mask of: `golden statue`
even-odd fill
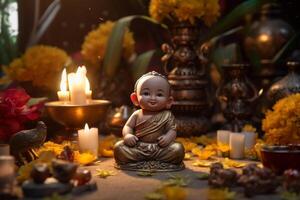
[[[173,171],[180,170],[184,168],[183,160],[184,156],[184,148],[181,143],[175,142],[176,136],[176,130],[175,119],[172,113],[167,109],[170,109],[173,101],[173,99],[170,95],[170,85],[165,77],[156,72],[150,72],[138,79],[135,85],[134,91],[130,97],[134,105],[141,108],[133,113],[126,123],[122,130],[123,140],[115,144],[114,149],[114,155],[116,162],[116,167],[122,169],[144,171]]]

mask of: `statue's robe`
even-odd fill
[[[147,120],[140,123],[136,125],[134,129],[134,133],[139,139],[136,145],[132,147],[126,146],[122,140],[116,143],[114,147],[114,156],[116,161],[119,165],[138,162],[143,161],[160,161],[165,163],[178,164],[182,163],[184,156],[184,148],[181,143],[175,142],[172,143],[166,147],[160,147],[158,144],[158,138],[163,135],[167,133],[171,129],[176,130],[175,119],[171,112],[167,110],[165,110],[153,116]]]

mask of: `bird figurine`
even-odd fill
[[[39,147],[43,144],[46,139],[47,133],[47,128],[44,122],[40,121],[39,121],[34,129],[27,130],[23,130],[13,135],[10,140],[10,146],[11,154],[15,156],[18,165],[22,165],[27,163],[37,158],[38,157],[34,149]]]

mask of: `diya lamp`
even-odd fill
[[[45,104],[47,111],[50,117],[56,122],[64,126],[67,134],[64,134],[64,139],[69,139],[73,140],[76,135],[77,138],[77,130],[81,129],[87,123],[90,125],[97,125],[104,120],[108,111],[110,107],[111,103],[110,101],[97,99],[92,99],[92,91],[90,87],[90,83],[86,75],[87,71],[85,67],[82,66],[77,69],[76,73],[71,73],[67,74],[65,68],[62,73],[61,84],[61,90],[57,93],[58,95],[59,101],[55,101],[49,102]],[[66,89],[69,88],[69,91]]]

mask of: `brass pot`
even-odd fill
[[[83,128],[86,122],[90,126],[94,125],[98,125],[99,122],[104,121],[107,115],[109,109],[111,105],[111,102],[106,100],[92,100],[87,104],[79,105],[69,104],[61,101],[57,101],[49,102],[45,104],[47,112],[52,119],[62,125],[68,130],[78,130]]]

